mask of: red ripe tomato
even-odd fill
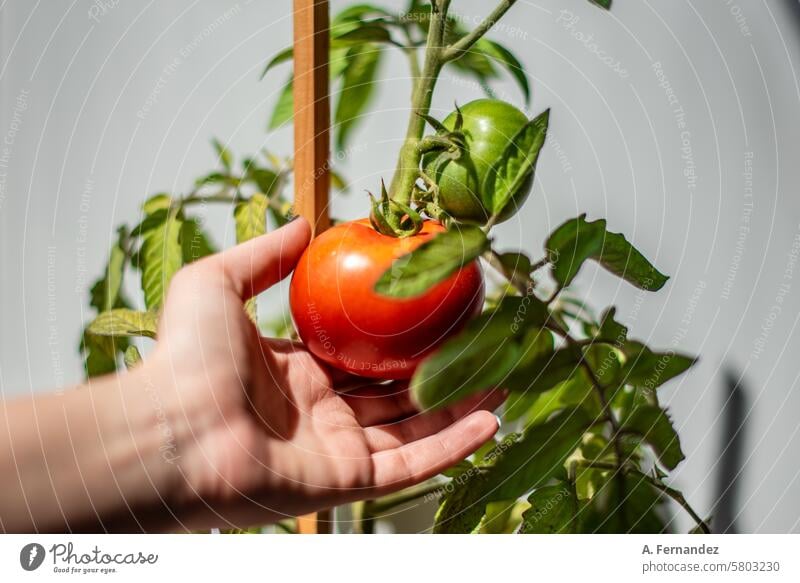
[[[313,354],[330,365],[360,376],[390,379],[409,378],[420,361],[480,310],[484,299],[484,282],[481,267],[477,261],[465,267],[419,296],[400,299],[383,296],[373,290],[374,285],[395,259],[410,252],[445,229],[438,222],[426,221],[418,234],[404,238],[386,236],[373,229],[367,218],[333,226],[313,240],[300,259],[290,284],[290,305],[295,326],[301,339]]]

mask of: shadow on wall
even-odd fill
[[[717,467],[716,502],[713,514],[713,529],[715,533],[735,534],[741,532],[737,520],[742,511],[740,507],[740,490],[739,483],[744,470],[745,429],[747,412],[747,400],[742,375],[733,368],[727,368],[724,373],[724,398],[721,411],[722,419],[721,448]]]

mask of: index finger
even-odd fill
[[[394,449],[385,450],[373,454],[375,495],[383,495],[415,484],[438,474],[465,458],[489,440],[499,429],[498,419],[490,412],[481,410],[468,415],[450,426],[435,434]]]

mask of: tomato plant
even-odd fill
[[[462,328],[464,322],[482,308],[484,297],[484,282],[480,265],[475,261],[461,268],[423,293],[409,298],[394,298],[376,292],[374,287],[384,272],[391,267],[393,261],[406,255],[445,230],[440,224],[427,220],[416,235],[402,238],[388,236],[375,231],[367,218],[336,225],[316,238],[304,253],[294,272],[290,288],[291,313],[300,338],[317,357],[336,367],[361,376],[397,379],[410,377],[419,362],[448,337]]]
[[[574,292],[585,263],[593,262],[646,293],[660,290],[668,279],[623,235],[607,228],[606,221],[581,215],[565,221],[546,237],[538,260],[524,250],[499,252],[491,229],[517,211],[530,192],[537,161],[550,125],[549,109],[528,120],[518,108],[496,100],[470,101],[441,122],[430,116],[431,101],[442,70],[472,78],[485,89],[504,71],[513,77],[526,101],[531,93],[523,65],[509,49],[485,36],[517,2],[502,0],[472,29],[451,10],[451,0],[411,0],[400,13],[364,2],[347,7],[331,20],[330,72],[337,89],[334,116],[335,146],[345,148],[358,121],[366,119],[387,51],[399,49],[410,65],[411,96],[406,133],[388,189],[372,200],[370,218],[339,224],[313,242],[295,272],[290,291],[293,316],[302,339],[320,358],[348,370],[377,377],[410,377],[411,396],[423,410],[438,408],[492,387],[503,386],[511,394],[503,408],[505,434],[437,478],[390,496],[363,501],[354,507],[354,530],[368,533],[379,519],[412,500],[436,500],[438,508],[432,532],[658,532],[670,529],[663,501],[673,499],[697,522],[697,532],[710,532],[706,522],[669,482],[669,474],[684,458],[677,432],[659,394],[659,387],[691,368],[696,359],[675,350],[658,351],[635,339],[612,305],[598,315]],[[283,191],[292,178],[291,163],[263,151],[236,164],[228,148],[214,141],[220,165],[183,194],[159,194],[145,201],[140,223],[120,228],[104,274],[92,288],[90,302],[99,314],[85,329],[81,345],[89,376],[136,364],[141,358],[130,336],[156,337],[159,310],[168,281],[181,266],[215,250],[197,210],[210,203],[231,205],[237,241],[250,239],[287,220],[292,206]],[[136,312],[122,290],[123,275],[132,269],[140,275],[145,310]],[[271,127],[291,123],[292,84],[289,77],[272,114]],[[254,299],[245,306],[256,325],[273,334],[292,335],[291,330],[258,322]],[[293,58],[291,48],[273,57],[264,68],[265,75]],[[485,292],[480,261],[503,281]],[[342,189],[347,182],[334,173],[333,184]],[[611,0],[594,0],[597,5],[609,9]]]

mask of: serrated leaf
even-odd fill
[[[689,369],[698,360],[690,356],[672,352],[660,353],[654,352],[645,345],[636,341],[627,341],[623,349],[626,360],[623,368],[624,382],[639,387],[643,387],[647,389],[654,389]]]
[[[342,75],[342,87],[338,98],[334,117],[336,140],[336,148],[341,151],[346,148],[351,131],[360,120],[370,102],[376,87],[375,81],[382,54],[381,48],[374,44],[367,44],[350,50],[348,64]]]
[[[135,345],[131,345],[124,351],[124,362],[127,369],[130,370],[139,363],[142,359],[138,349]]]
[[[637,250],[620,234],[606,231],[606,221],[602,219],[591,222],[585,220],[586,215],[582,214],[578,217],[565,222],[552,233],[546,242],[545,249],[549,253],[552,264],[554,277],[562,287],[569,285],[577,274],[585,260],[592,259],[601,264],[604,268],[639,288],[649,291],[658,291],[669,278],[662,274]]]
[[[217,252],[209,237],[197,219],[189,218],[182,223],[180,233],[180,240],[184,265]]]
[[[156,337],[158,322],[158,313],[136,311],[122,308],[100,313],[87,327],[87,332],[93,335],[100,336],[127,337],[138,336],[152,338]]]
[[[580,444],[581,438],[592,421],[584,409],[577,407],[562,409],[544,423],[530,427],[522,435],[520,439],[511,445],[500,454],[488,473],[491,486],[488,496],[490,500],[496,500],[516,498],[533,488],[539,487],[561,470],[566,459]]]
[[[146,218],[142,225],[148,224],[147,228],[142,231],[142,243],[140,251],[140,260],[142,275],[142,287],[145,298],[145,304],[148,309],[154,310],[160,307],[171,279],[183,264],[183,250],[180,240],[180,236],[183,220],[168,209],[160,209]]]
[[[685,457],[682,451],[678,435],[666,411],[658,407],[650,405],[643,405],[635,408],[625,420],[622,429],[626,432],[631,432],[641,436],[643,440],[652,447],[662,465],[670,470],[674,470]]]
[[[605,311],[601,317],[600,325],[594,337],[594,341],[599,341],[611,343],[617,345],[622,345],[627,340],[628,328],[615,319],[616,311],[616,307],[610,307]]]
[[[498,43],[485,38],[482,38],[473,46],[506,68],[516,81],[524,95],[525,103],[529,103],[530,99],[530,88],[526,73],[522,64],[510,50]]]
[[[481,228],[463,225],[439,234],[410,253],[395,260],[390,268],[380,277],[375,285],[375,292],[391,297],[404,298],[420,295],[478,257],[489,248],[489,241]]]
[[[425,409],[442,407],[460,400],[473,393],[492,388],[502,381],[518,360],[519,350],[512,337],[510,327],[512,323],[511,314],[492,312],[482,315],[469,323],[462,332],[444,342],[437,351],[423,360],[414,373],[410,385],[411,394],[420,407]]]
[[[519,534],[571,534],[579,532],[579,502],[573,490],[568,483],[559,480],[559,484],[537,488],[528,498],[531,507],[523,513]]]
[[[237,203],[234,209],[234,215],[236,226],[236,239],[237,243],[241,243],[266,233],[266,226],[267,210],[269,205],[269,201],[265,195],[260,193],[255,193],[248,200]]]
[[[541,487],[551,478],[561,471],[567,458],[579,445],[583,434],[592,421],[586,412],[579,408],[568,408],[555,414],[545,423],[529,428],[518,439],[507,439],[497,446],[488,466],[476,466],[477,470],[464,474],[451,483],[448,493],[441,502],[434,527],[435,533],[471,533],[479,523],[485,512],[486,504],[494,501],[515,499],[535,488]]]
[[[492,205],[492,213],[496,215],[500,214],[517,192],[534,172],[540,151],[545,141],[549,118],[549,109],[522,127],[509,143],[498,160],[492,163],[492,167],[484,180],[483,191]]]

